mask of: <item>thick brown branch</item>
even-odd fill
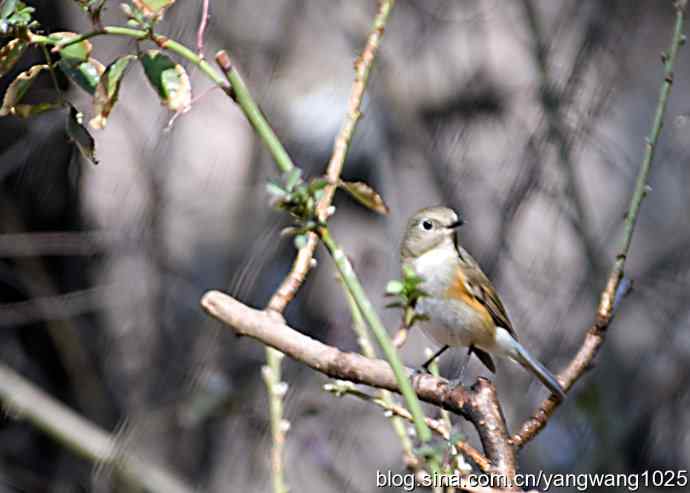
[[[383,360],[368,358],[356,353],[345,352],[311,338],[285,324],[281,315],[274,312],[253,309],[225,294],[217,291],[212,291],[205,294],[201,302],[204,309],[212,316],[226,324],[238,334],[248,336],[276,349],[322,373],[331,377],[393,391],[399,392],[398,384],[389,364]],[[497,470],[511,480],[516,470],[516,452],[510,441],[504,418],[501,412],[493,385],[485,379],[481,379],[469,390],[459,386],[452,389],[445,379],[424,374],[413,377],[414,391],[421,400],[437,405],[465,417],[473,423],[477,430],[487,456]]]

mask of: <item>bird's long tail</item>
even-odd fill
[[[565,399],[565,391],[554,375],[536,359],[530,355],[528,351],[516,340],[512,336],[508,335],[506,330],[507,337],[501,337],[502,341],[507,343],[510,347],[510,351],[507,351],[510,356],[524,368],[534,374],[552,393],[557,395],[561,400]],[[499,331],[504,331],[504,329],[499,329]]]

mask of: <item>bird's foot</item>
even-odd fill
[[[424,375],[430,375],[431,373],[428,369],[424,367],[419,367],[421,368],[417,368],[413,369],[410,375],[410,379],[414,382],[415,379],[419,378]]]
[[[463,381],[462,376],[458,377],[460,378],[450,379],[447,381],[447,385],[452,389],[463,385]]]

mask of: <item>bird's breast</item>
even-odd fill
[[[440,345],[458,346],[481,345],[490,344],[495,336],[495,327],[487,310],[478,300],[467,291],[465,280],[459,259],[431,251],[415,260],[415,271],[425,280],[420,287],[428,294],[417,301],[416,311],[428,318],[422,325],[422,329]]]

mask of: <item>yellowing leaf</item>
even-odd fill
[[[17,39],[13,39],[1,48],[0,49],[0,77],[1,77],[11,70],[19,59],[28,45],[23,40]]]
[[[71,141],[75,144],[82,155],[94,164],[99,164],[95,156],[95,141],[86,128],[82,123],[83,116],[75,107],[70,105],[70,112],[68,113],[66,125],[66,132]]]
[[[182,66],[173,62],[170,58],[163,54],[158,50],[150,50],[141,56],[141,61],[147,78],[160,97],[163,104],[173,111],[178,112],[187,110],[191,103],[191,87],[189,79],[186,72]]]
[[[120,84],[130,62],[137,57],[130,55],[126,55],[112,62],[105,70],[96,88],[94,96],[94,111],[96,116],[90,120],[90,124],[93,128],[100,129],[106,127],[107,119],[118,98]]]
[[[339,187],[346,191],[356,200],[366,207],[380,214],[384,215],[388,214],[389,210],[380,195],[372,188],[364,182],[353,182],[339,181]]]
[[[67,63],[75,65],[88,61],[92,50],[92,45],[88,40],[84,40],[77,43],[71,44],[59,50],[62,59]],[[58,32],[50,34],[50,38],[58,42],[64,42],[77,36],[77,33],[67,32]]]
[[[165,10],[173,4],[175,0],[133,0],[134,5],[147,17],[160,17],[164,14]]]
[[[28,118],[44,112],[53,110],[61,108],[63,106],[57,102],[42,102],[44,103],[30,104],[19,104],[14,106],[12,111],[13,115],[23,118]]]
[[[2,106],[0,109],[0,116],[4,116],[15,113],[15,108],[21,101],[33,83],[36,77],[43,71],[48,69],[48,65],[42,64],[44,65],[36,65],[18,75],[9,86],[5,93]]]

